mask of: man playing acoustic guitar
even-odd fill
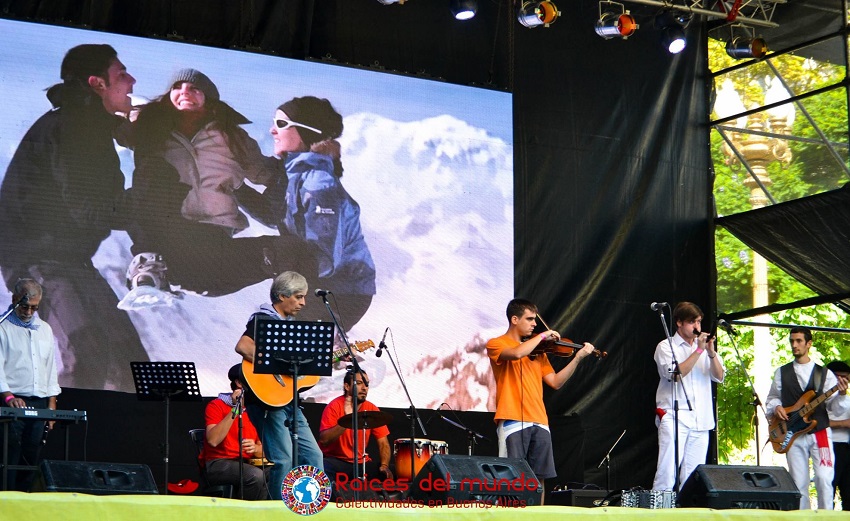
[[[298,465],[310,465],[323,470],[323,455],[302,411],[296,410],[292,401],[274,406],[265,403],[257,396],[256,389],[245,388],[246,410],[263,444],[265,456],[274,463],[269,475],[268,491],[272,499],[281,499],[281,490],[283,479],[292,467],[292,454],[293,450],[290,428],[292,420],[298,423]],[[275,317],[281,320],[293,320],[295,315],[305,306],[308,287],[305,277],[295,272],[287,271],[275,277],[270,292],[271,303],[262,305],[259,312],[252,315],[242,336],[236,346],[236,351],[248,362],[253,363],[255,354],[254,325],[257,313]],[[250,387],[249,372],[243,367],[244,375]]]
[[[766,404],[766,411],[771,424],[770,433],[776,452],[785,452],[789,471],[801,495],[800,510],[810,510],[809,489],[810,478],[809,465],[811,459],[814,470],[819,509],[833,510],[833,492],[832,481],[834,476],[832,442],[828,414],[840,414],[850,408],[850,399],[842,392],[847,389],[847,379],[835,375],[809,358],[809,351],[812,345],[812,333],[808,328],[799,326],[790,330],[790,342],[795,360],[776,369]],[[806,415],[803,411],[808,402],[826,401],[826,407],[816,407]],[[776,431],[785,431],[785,441],[776,440]]]

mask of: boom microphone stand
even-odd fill
[[[610,459],[611,454],[626,433],[626,428],[624,430],[614,443],[610,448],[604,457],[597,466],[598,470],[604,463],[606,466],[606,490],[610,492],[611,488],[610,481]]]
[[[386,349],[387,354],[392,365],[396,373],[410,405],[409,409],[410,427],[410,478],[412,482],[415,477],[415,445],[416,423],[418,422],[423,436],[427,436],[424,424],[423,424],[416,408],[413,403],[407,387],[396,362],[393,358],[390,349]],[[395,462],[399,467],[399,461]]]
[[[681,381],[681,373],[672,340],[672,335],[668,326],[664,315],[663,306],[659,306],[657,310],[666,335],[671,354],[672,366],[670,370],[671,376],[670,380],[673,400],[674,428],[674,490],[678,492],[680,485],[679,434],[679,403],[678,394],[679,384],[681,384],[682,393],[687,403],[687,410],[693,410],[685,387]]]
[[[767,417],[766,412],[755,388],[753,379],[747,370],[735,339],[737,332],[729,323],[722,319],[718,322],[718,326],[725,330],[731,342],[736,354],[741,370],[746,377],[752,393],[753,401],[746,405],[753,405],[753,420],[755,441],[756,461],[756,465],[760,467],[760,457],[761,449],[758,445],[759,441],[759,424],[758,409],[761,408],[763,415]]]
[[[354,456],[353,473],[353,480],[357,480],[361,474],[358,459],[360,454],[359,449],[359,432],[360,427],[358,419],[359,398],[358,391],[357,376],[364,374],[356,358],[344,329],[340,324],[336,315],[333,311],[326,296],[332,292],[317,289],[315,294],[321,298],[332,319],[347,350],[351,362],[353,366],[354,372],[351,384],[352,394],[352,407],[353,451]],[[355,499],[359,499],[357,491],[354,494]]]

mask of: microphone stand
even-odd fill
[[[410,474],[411,484],[415,476],[415,441],[416,423],[418,422],[423,436],[428,436],[424,425],[422,422],[417,410],[414,405],[403,378],[395,361],[390,350],[386,348],[386,352],[402,386],[410,406],[408,416],[410,419]],[[399,461],[395,462],[399,467]]]
[[[243,437],[243,391],[240,395],[235,405],[235,409],[234,413],[237,418],[237,424],[239,459],[239,471],[240,493],[240,499],[244,500],[244,474],[243,465],[244,461],[242,445]]]
[[[446,417],[442,414],[440,409],[437,409],[437,413],[442,420],[457,428],[466,432],[468,441],[468,455],[472,457],[475,445],[479,439],[486,439],[486,437],[479,433],[467,427],[457,420],[457,422],[451,419]]]
[[[663,308],[659,308],[658,313],[666,335],[668,344],[670,348],[672,363],[671,378],[671,395],[673,399],[674,419],[674,491],[678,492],[680,486],[679,482],[680,478],[679,445],[679,410],[678,387],[677,383],[682,383],[681,388],[687,404],[688,410],[693,410],[685,387],[681,381],[681,374],[678,360],[676,359],[675,350],[672,341],[672,336],[664,315]]]
[[[357,480],[360,476],[360,472],[358,458],[360,457],[358,436],[359,424],[358,419],[359,397],[357,380],[357,376],[363,373],[356,358],[346,334],[344,330],[341,326],[336,315],[333,311],[327,298],[327,294],[321,295],[325,307],[326,307],[347,350],[349,357],[354,368],[354,372],[351,384],[352,400],[352,418],[353,444],[352,448],[354,456],[353,471],[352,479]],[[354,490],[354,498],[359,499],[358,491]]]
[[[597,470],[601,467],[603,463],[606,465],[606,491],[610,492],[611,488],[610,483],[610,456],[614,449],[626,433],[626,428],[624,430],[614,443],[609,449],[607,453],[597,466]]]
[[[28,302],[29,294],[23,296],[20,300],[8,309],[0,318],[0,323],[4,322],[19,306]]]
[[[759,441],[759,423],[758,410],[760,407],[765,417],[767,417],[766,412],[755,388],[753,379],[746,369],[743,358],[740,353],[735,337],[736,332],[730,327],[729,329],[723,328],[729,337],[735,351],[740,367],[748,382],[753,396],[753,401],[746,405],[753,405],[753,420],[755,441],[756,461],[756,465],[760,467],[760,454],[761,450],[758,445]]]

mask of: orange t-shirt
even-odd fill
[[[544,353],[532,359],[526,356],[518,360],[498,360],[503,349],[517,347],[520,343],[505,335],[487,341],[487,350],[496,383],[496,407],[495,420],[514,420],[549,425],[543,399],[543,376],[555,372]]]

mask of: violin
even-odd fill
[[[559,340],[544,340],[532,351],[532,355],[544,353],[556,356],[570,357],[574,355],[577,350],[582,349],[585,345],[575,343],[568,339],[563,338]],[[607,358],[607,352],[596,349],[591,353],[599,359]],[[538,313],[536,316],[547,330],[552,330]]]
[[[532,355],[544,353],[556,356],[570,357],[574,355],[577,350],[582,349],[584,345],[571,342],[569,339],[562,339],[560,340],[544,340],[533,350]],[[606,358],[608,353],[595,348],[591,354],[599,358]]]

